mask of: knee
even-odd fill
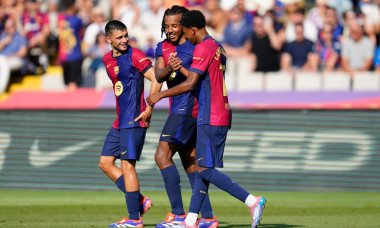
[[[160,148],[157,148],[157,150],[155,154],[155,161],[157,165],[160,169],[161,170],[175,163],[172,160],[172,156],[170,151],[166,151]]]

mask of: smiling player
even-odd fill
[[[165,221],[157,225],[156,228],[160,228],[167,227],[172,224],[177,224],[183,222],[186,216],[182,201],[179,172],[172,158],[177,151],[183,166],[188,176],[192,188],[194,187],[195,177],[195,162],[196,124],[196,119],[198,112],[198,104],[193,91],[188,92],[177,96],[170,97],[170,106],[169,115],[161,135],[155,156],[156,162],[161,171],[167,193],[172,209],[167,215]],[[155,64],[156,78],[158,82],[162,82],[166,81],[168,88],[172,88],[184,81],[189,73],[188,69],[192,63],[194,45],[185,39],[180,22],[182,15],[189,11],[184,7],[174,5],[165,11],[163,18],[161,31],[165,34],[167,38],[158,44],[156,50],[156,60]],[[207,195],[201,209],[202,217],[199,222],[200,228],[218,227],[218,222],[214,216],[212,210],[208,195]]]
[[[199,172],[196,176],[195,185],[191,199],[189,211],[184,222],[178,225],[174,225],[171,227],[186,228],[197,228],[197,218],[203,202],[208,191],[209,185],[211,183],[243,202],[250,208],[252,220],[251,228],[256,228],[260,220],[266,201],[264,197],[256,196],[252,195],[235,182],[229,177],[217,169],[223,167],[223,154],[228,130],[231,125],[231,117],[232,115],[225,85],[224,76],[226,61],[226,55],[222,46],[209,35],[205,27],[206,23],[204,15],[200,11],[192,10],[183,15],[181,21],[185,36],[191,43],[196,44],[193,54],[193,60],[186,80],[177,86],[167,90],[152,94],[147,98],[147,102],[152,105],[164,97],[176,96],[196,89],[196,96],[199,102],[198,104],[199,110],[197,120],[197,134],[196,151],[197,171]]]
[[[127,28],[122,22],[115,20],[108,22],[105,28],[106,34],[106,41],[111,45],[112,50],[103,57],[103,62],[106,67],[107,73],[113,84],[115,94],[117,117],[105,140],[103,150],[100,159],[99,165],[103,172],[113,180],[120,189],[124,192],[129,215],[117,223],[110,224],[110,227],[143,227],[141,216],[152,204],[151,200],[141,195],[139,182],[135,168],[136,162],[140,157],[145,139],[146,131],[149,124],[152,112],[152,106],[146,105],[144,98],[144,77],[148,79],[152,82],[150,93],[157,92],[161,89],[161,85],[156,81],[154,71],[150,60],[139,50],[128,45],[129,39]],[[121,169],[117,167],[114,163],[117,158],[121,158]]]

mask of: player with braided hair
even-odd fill
[[[165,185],[166,190],[172,209],[167,215],[165,221],[157,225],[156,228],[166,227],[183,222],[186,216],[183,205],[181,193],[180,180],[180,175],[172,157],[178,152],[183,166],[187,174],[193,189],[195,180],[195,159],[196,128],[196,118],[198,114],[198,104],[193,90],[177,96],[170,97],[169,116],[162,131],[155,156],[155,160],[161,172]],[[156,60],[155,65],[156,78],[159,83],[166,81],[168,88],[172,88],[186,80],[187,74],[193,58],[193,51],[195,46],[185,39],[180,22],[182,15],[189,11],[184,7],[175,5],[165,11],[162,22],[161,33],[166,35],[166,39],[158,43],[155,53]],[[213,214],[208,194],[203,203],[201,211],[202,217],[199,222],[200,227],[217,227],[219,224]]]

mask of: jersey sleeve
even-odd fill
[[[163,57],[162,50],[162,43],[164,42],[159,42],[156,47],[155,52],[155,59],[158,59],[159,57]]]
[[[189,70],[197,73],[201,75],[205,73],[203,72],[206,72],[208,66],[211,58],[213,57],[206,46],[202,45],[197,45],[194,50],[193,55],[193,60],[191,66]]]
[[[137,69],[140,73],[144,74],[148,69],[152,67],[152,63],[141,50],[134,48],[132,48],[133,52],[132,55],[132,59],[133,67]]]

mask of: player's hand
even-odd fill
[[[149,106],[148,106],[145,111],[140,114],[135,120],[135,122],[142,121],[143,121],[146,126],[149,127],[150,123],[150,121],[152,113],[152,108]]]
[[[181,63],[182,65],[182,61],[177,57],[172,58],[169,62],[169,65],[172,71],[177,71],[182,67]]]
[[[161,99],[159,91],[158,93],[154,93],[150,95],[146,98],[147,103],[151,106],[153,107],[155,103],[156,103]]]
[[[172,58],[176,58],[177,56],[177,52],[173,52],[175,53],[170,53],[169,58],[169,62]]]

